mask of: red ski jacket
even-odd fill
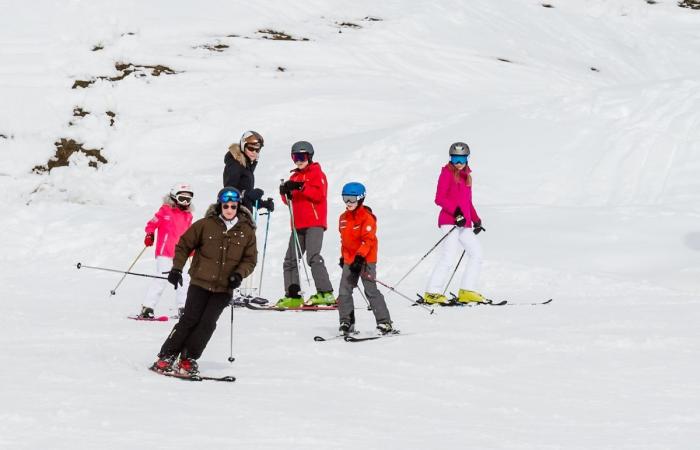
[[[296,229],[302,229],[312,227],[320,227],[327,230],[327,193],[328,187],[326,177],[318,163],[313,162],[303,169],[294,169],[290,177],[290,181],[305,182],[301,190],[296,190],[292,192],[292,200],[294,219],[294,225]],[[282,201],[287,205],[287,199],[282,195]]]
[[[345,264],[351,264],[356,256],[360,256],[364,257],[367,263],[376,263],[377,259],[378,241],[376,235],[376,218],[369,207],[362,205],[351,211],[346,211],[339,217],[339,229],[341,237],[341,249],[343,260]]]

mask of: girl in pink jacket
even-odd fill
[[[475,290],[482,262],[482,250],[476,235],[485,230],[472,202],[472,185],[471,170],[468,165],[470,150],[467,144],[458,142],[451,145],[449,152],[450,160],[442,169],[438,182],[435,203],[441,207],[438,219],[438,225],[445,234],[455,228],[442,243],[442,252],[428,282],[424,298],[427,303],[448,303],[447,297],[442,293],[451,267],[458,260],[460,249],[468,256],[468,262],[461,279],[457,301],[462,303],[487,301],[484,297]]]
[[[149,247],[155,244],[156,266],[156,274],[161,276],[171,270],[175,251],[175,247],[182,234],[188,229],[192,222],[191,203],[194,195],[191,186],[185,183],[177,183],[171,189],[169,194],[164,198],[164,202],[153,218],[146,224],[144,244]],[[153,279],[143,303],[139,318],[154,318],[154,309],[167,284],[167,279]],[[189,276],[183,272],[183,287],[175,291],[178,312],[181,316],[184,309],[189,280]]]

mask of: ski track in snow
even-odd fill
[[[250,4],[105,1],[30,4],[11,0],[0,17],[0,192],[2,202],[0,340],[7,369],[0,374],[0,449],[144,448],[369,449],[695,449],[700,439],[699,331],[700,169],[700,15],[666,0],[651,5],[639,0],[574,0],[552,3],[554,8],[515,0],[458,2],[307,2],[302,5],[270,0]],[[395,324],[406,336],[356,344],[312,341],[314,335],[331,336],[337,329],[337,312],[234,312],[234,364],[228,364],[230,310],[225,311],[199,365],[205,375],[236,375],[236,383],[189,383],[157,376],[147,370],[174,322],[143,323],[125,319],[139,309],[149,281],[129,277],[111,298],[119,275],[75,268],[76,262],[124,270],[142,248],[143,228],[171,184],[182,179],[195,185],[195,218],[201,216],[220,186],[225,150],[246,128],[262,132],[266,143],[256,175],[257,185],[276,198],[277,185],[290,171],[289,147],[295,140],[311,140],[329,180],[329,226],[323,250],[334,285],[339,278],[337,218],[343,208],[339,187],[351,180],[364,182],[379,225],[379,279],[393,284],[440,238],[433,201],[436,180],[450,143],[461,139],[471,145],[475,203],[488,231],[479,235],[486,254],[480,284],[486,296],[518,303],[555,298],[552,304],[533,307],[438,308],[432,317],[396,294],[385,293]],[[271,219],[262,295],[274,300],[281,292],[281,262],[288,240],[288,214],[279,202]],[[88,148],[100,148],[109,162],[95,171],[84,156],[73,155],[70,165],[39,176],[30,169],[47,161],[60,138],[75,139]],[[171,66],[178,74],[99,80],[85,89],[70,89],[74,81],[117,76],[116,62]],[[422,291],[435,257],[430,255],[398,289],[410,296]],[[261,29],[275,29],[309,41],[262,40]],[[370,311],[357,310],[357,327],[368,334],[375,327]],[[174,299],[167,290],[155,312],[171,315]],[[153,272],[151,250],[131,270]],[[220,53],[202,46],[228,44]],[[344,21],[362,26],[358,30],[337,25]],[[76,106],[91,114],[75,118]]]

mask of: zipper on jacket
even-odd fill
[[[315,208],[314,203],[311,203],[311,206],[315,216],[316,220],[320,219],[319,218]]]
[[[168,235],[168,233],[166,233],[164,237],[162,245],[160,251],[160,252],[162,255],[167,241]]]

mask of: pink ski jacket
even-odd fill
[[[182,210],[176,206],[167,203],[162,205],[153,218],[146,224],[145,233],[153,233],[157,230],[157,238],[155,250],[156,257],[161,256],[173,258],[175,254],[175,247],[182,234],[188,229],[192,222],[193,216],[189,210]]]
[[[472,227],[472,223],[481,221],[473,205],[472,198],[472,187],[468,183],[471,170],[468,166],[463,170],[459,172],[460,181],[456,182],[448,164],[443,167],[439,177],[435,201],[436,204],[441,207],[438,219],[438,225],[455,225],[454,212],[459,206],[466,219],[466,227]]]

